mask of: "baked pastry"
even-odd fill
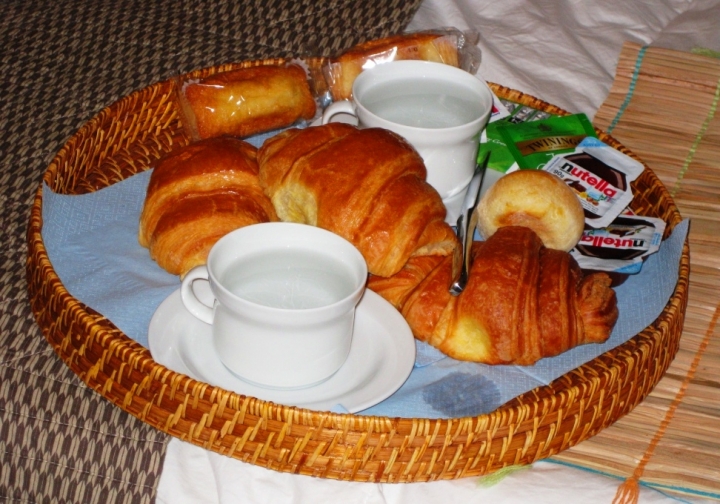
[[[233,230],[249,224],[277,220],[273,205],[259,186],[255,147],[239,139],[231,137],[220,137],[197,142],[172,152],[158,163],[151,175],[139,225],[139,243],[150,250],[150,255],[164,270],[182,276],[195,266],[205,263],[210,249],[219,238]]]
[[[501,178],[483,195],[476,209],[479,230],[485,239],[490,238],[502,226],[524,226],[533,229],[546,247],[569,252],[579,241],[583,232],[585,221],[584,211],[576,194],[558,177],[542,170],[520,170],[508,174]]]
[[[369,287],[393,302],[406,318],[416,337],[431,344],[453,358],[490,364],[506,364],[529,365],[544,357],[555,356],[579,344],[604,342],[609,336],[618,316],[617,303],[609,275],[596,273],[584,277],[575,260],[567,252],[545,248],[536,234],[528,228],[517,226],[501,227],[486,242],[475,242],[472,253],[473,259],[468,282],[464,291],[455,298],[448,293],[448,285],[452,278],[450,266],[444,258],[412,258],[403,270],[394,277],[383,279],[371,276]]]
[[[397,60],[423,60],[448,64],[457,67],[459,66],[458,46],[458,35],[436,31],[427,31],[408,34],[403,34],[372,40],[356,45],[330,61],[325,70],[326,77],[332,96],[334,100],[349,99],[352,93],[352,86],[355,79],[363,70],[380,63]]]
[[[290,129],[265,141],[258,153],[260,183],[272,202],[280,220],[316,225],[339,234],[355,245],[367,260],[369,270],[373,275],[390,276],[401,270],[410,257],[428,255],[450,255],[459,263],[459,244],[454,232],[444,221],[445,208],[439,194],[425,181],[426,170],[420,155],[400,136],[383,129],[361,129],[342,123],[332,123],[305,129]]]
[[[184,96],[192,113],[197,133],[201,139],[224,135],[245,137],[291,125],[300,119],[312,119],[316,111],[316,103],[311,94],[305,71],[299,65],[289,65],[270,65],[251,67],[220,73],[187,85],[184,90]]]
[[[404,315],[417,339],[428,342],[454,358],[492,364],[530,364],[543,357],[555,355],[579,344],[606,340],[617,318],[617,306],[608,275],[596,274],[584,278],[573,258],[566,252],[546,248],[532,229],[515,226],[500,228],[488,241],[475,244],[469,282],[460,296],[452,297],[449,291],[459,260],[460,246],[451,228],[444,221],[445,211],[438,193],[424,181],[425,173],[421,158],[401,137],[382,129],[359,129],[341,123],[285,132],[267,140],[258,153],[261,185],[270,198],[281,220],[317,225],[345,237],[359,249],[369,265],[368,286],[394,305]]]

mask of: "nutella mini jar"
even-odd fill
[[[586,225],[580,240],[570,253],[576,260],[581,269],[587,272],[596,271],[608,272],[613,280],[613,285],[618,285],[626,279],[628,275],[640,272],[643,262],[647,256],[657,252],[661,243],[666,224],[663,220],[658,218],[634,215],[631,211],[626,211],[608,226],[603,228],[596,228]]]
[[[553,157],[542,169],[559,177],[576,193],[584,210],[585,226],[581,239],[571,252],[581,269],[587,272],[602,271],[609,273],[615,286],[621,284],[628,276],[639,272],[646,257],[659,250],[666,224],[662,219],[635,215],[628,207],[633,198],[631,183],[644,171],[644,166],[639,162],[595,138],[589,137],[582,140],[575,151]]]
[[[578,196],[585,212],[586,224],[594,228],[601,228],[609,225],[628,207],[633,197],[630,183],[642,173],[644,166],[639,162],[595,138],[586,137],[574,152],[555,156],[542,169],[560,177]]]

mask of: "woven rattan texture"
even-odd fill
[[[180,73],[228,62],[271,57],[316,54],[326,55],[360,41],[400,31],[408,23],[420,1],[381,0],[376,2],[251,0],[242,2],[206,1],[139,1],[5,0],[0,3],[0,181],[0,443],[0,500],[15,502],[151,502],[158,479],[167,436],[106,401],[102,396],[86,386],[57,356],[40,332],[28,303],[25,275],[27,225],[34,194],[49,162],[70,136],[103,108],[138,89]]]
[[[525,464],[557,453],[590,437],[633,409],[659,380],[676,352],[687,300],[688,250],[684,249],[678,286],[661,317],[630,341],[562,377],[554,383],[524,395],[489,415],[435,420],[356,416],[301,410],[240,396],[176,373],[152,361],[147,350],[125,336],[109,322],[68,295],[53,270],[42,241],[42,192],[38,192],[33,208],[28,237],[28,278],[33,310],[51,345],[73,371],[104,397],[162,431],[217,452],[272,469],[343,480],[405,482],[458,478],[486,474],[510,465]],[[179,142],[186,142],[174,99],[173,81],[163,81],[129,95],[98,114],[71,138],[50,164],[44,178],[52,189],[66,194],[92,190],[135,173],[137,168]],[[666,219],[670,230],[681,218],[665,187],[649,169],[634,182],[634,210]],[[493,85],[499,96],[554,113],[564,112],[531,96]],[[626,152],[633,154],[602,132],[601,138]],[[242,62],[242,66],[273,63],[274,60]],[[202,72],[209,73],[231,68],[225,65]]]

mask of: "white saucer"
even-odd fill
[[[178,289],[162,302],[151,319],[148,334],[150,352],[156,361],[175,371],[234,392],[281,404],[313,409],[355,413],[377,404],[391,395],[404,383],[412,370],[416,353],[414,339],[407,322],[395,308],[376,293],[367,290],[357,308],[353,340],[347,361],[332,377],[317,386],[296,390],[267,389],[244,381],[229,371],[220,361],[211,342],[211,326],[197,319],[185,309]]]

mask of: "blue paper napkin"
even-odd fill
[[[150,259],[148,251],[140,246],[137,239],[139,217],[151,171],[146,171],[107,188],[87,195],[73,196],[55,194],[45,185],[43,189],[43,238],[51,263],[70,294],[104,315],[126,334],[144,346],[148,346],[147,331],[150,320],[157,306],[181,284],[179,278],[165,272]],[[629,339],[650,324],[663,310],[677,283],[679,262],[689,223],[683,220],[655,254],[648,258],[639,274],[632,276],[616,290],[621,315],[609,340],[604,344],[579,346],[559,356],[542,360],[533,366],[491,366],[457,361],[447,357],[429,345],[419,342],[415,368],[404,386],[391,397],[362,413],[385,416],[438,418],[475,415],[489,412],[516,396],[554,379]]]

